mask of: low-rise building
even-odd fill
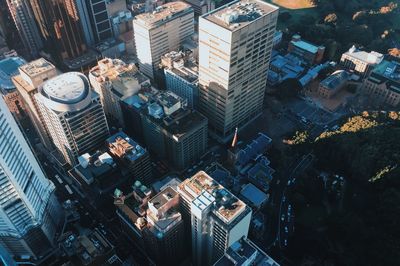
[[[288,79],[293,78],[299,78],[305,70],[302,60],[291,54],[288,54],[284,56],[273,50],[271,62],[269,68],[267,79],[267,83],[270,85],[275,85],[280,83]]]
[[[152,172],[150,159],[148,151],[145,149],[132,139],[127,136],[124,132],[118,132],[107,139],[108,148],[112,156],[114,156],[121,164],[127,168],[130,176],[135,179],[138,180],[147,185],[150,185],[152,182]]]
[[[317,46],[301,39],[301,36],[297,34],[292,36],[292,40],[289,42],[288,51],[288,52],[293,54],[298,57],[306,61],[309,65],[318,64],[322,61],[324,54],[325,50],[325,46]]]
[[[377,65],[381,63],[384,58],[383,54],[373,51],[369,52],[369,53],[358,49],[353,45],[348,51],[342,54],[340,61],[340,63],[345,69],[354,71],[357,74],[363,77],[367,76],[372,69]]]
[[[330,98],[336,94],[343,88],[345,87],[351,75],[347,72],[343,70],[338,70],[333,73],[322,81],[320,83],[318,89],[318,94],[322,97],[326,98]]]
[[[383,60],[370,74],[364,81],[363,86],[363,91],[371,97],[376,103],[381,104],[387,104],[393,107],[399,106],[400,100],[400,63],[393,61]]]
[[[70,261],[75,265],[93,266],[97,265],[101,265],[114,255],[115,255],[114,247],[101,232],[100,230],[96,229],[94,231],[90,230],[78,236],[72,233],[65,235],[63,240],[60,246],[62,250],[66,253]]]
[[[270,196],[266,194],[260,190],[255,186],[250,183],[245,185],[242,189],[240,193],[241,198],[248,204],[257,210],[263,207],[268,200]]]
[[[248,239],[242,238],[233,244],[226,252],[223,257],[218,260],[213,266],[246,266],[250,265],[257,266],[278,266],[280,265],[276,262],[259,247]]]
[[[189,51],[182,52],[184,51],[177,52],[173,51],[168,53],[161,57],[161,65],[164,70],[166,85],[166,89],[171,91],[183,98],[187,100],[188,107],[193,108],[197,107],[198,95],[198,66],[194,58],[192,53]]]

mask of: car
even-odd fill
[[[289,180],[287,183],[288,187],[289,186],[291,185],[291,181]]]
[[[290,212],[291,208],[291,204],[288,205],[288,209]]]
[[[284,221],[285,219],[285,214],[282,214],[281,219],[281,221]]]
[[[288,233],[288,228],[289,227],[285,226],[285,233]]]
[[[287,240],[286,238],[284,241],[284,245],[287,246],[288,245]]]
[[[276,183],[278,186],[280,183],[280,179],[278,179]]]
[[[284,195],[282,201],[285,202],[286,201],[286,197]]]

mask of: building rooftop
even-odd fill
[[[259,0],[237,0],[229,3],[202,16],[203,18],[212,22],[231,31],[235,31],[245,26],[251,22],[276,11],[279,9],[278,7],[263,1]]]
[[[393,61],[384,60],[379,64],[377,65],[368,78],[369,81],[379,84],[386,83],[387,88],[397,93],[400,93],[400,63]]]
[[[132,139],[127,136],[124,132],[118,132],[110,137],[106,140],[108,144],[111,153],[119,158],[123,158],[131,162],[138,160],[142,156],[147,153],[147,150],[142,147],[136,142]]]
[[[214,266],[228,266],[243,265],[266,266],[279,266],[279,264],[277,263],[269,256],[255,244],[248,239],[243,238],[232,244],[232,246],[228,248],[224,256],[215,263]]]
[[[71,104],[78,102],[85,98],[88,93],[89,87],[88,82],[85,76],[78,72],[68,72],[55,77],[51,79],[44,83],[42,88],[47,97],[52,100],[57,102]]]
[[[357,59],[372,65],[375,65],[381,63],[384,57],[384,55],[380,53],[373,51],[369,52],[362,51],[358,49],[353,45],[345,54],[346,55],[350,56]],[[343,61],[343,60],[344,59],[340,60]]]
[[[11,80],[12,77],[18,74],[18,68],[23,65],[26,64],[26,61],[20,57],[9,57],[2,60],[0,60],[0,89],[6,91],[15,89],[15,87]]]
[[[196,83],[198,80],[198,66],[190,52],[185,52],[179,51],[181,52],[172,51],[162,56],[161,61],[161,65],[165,67],[168,70],[182,78],[191,83]]]
[[[243,198],[247,200],[246,201],[250,203],[257,208],[260,208],[268,199],[268,195],[263,192],[257,188],[257,187],[250,183],[246,185],[245,185],[241,191],[240,193]]]
[[[297,41],[292,41],[292,44],[297,47],[299,48],[307,51],[314,54],[318,52],[318,46],[316,46],[308,42],[301,40]]]
[[[44,58],[39,58],[39,59],[32,61],[26,64],[19,67],[20,71],[24,72],[24,73],[30,77],[33,77],[41,74],[50,70],[55,69],[55,66]]]
[[[200,171],[190,178],[185,180],[178,186],[178,190],[182,191],[187,197],[191,198],[194,204],[198,204],[199,208],[213,203],[213,211],[215,215],[227,224],[229,224],[233,221],[245,210],[246,206],[243,202],[209,176],[206,172]],[[205,191],[208,193],[203,193]]]
[[[137,15],[134,20],[137,24],[138,23],[142,24],[148,28],[152,28],[165,23],[174,19],[186,13],[190,12],[194,13],[192,7],[188,4],[184,2],[180,1],[176,1],[174,2],[170,2],[158,7],[152,12],[145,13]]]
[[[330,90],[335,90],[340,87],[349,79],[351,75],[347,72],[343,70],[338,70],[333,73],[322,81],[321,81],[320,85]]]
[[[99,61],[97,66],[94,67],[90,70],[89,75],[95,78],[97,82],[102,83],[112,84],[114,90],[118,95],[125,96],[129,96],[137,93],[140,89],[142,84],[149,83],[149,79],[139,72],[136,66],[132,64],[127,64],[119,59],[114,59],[106,58]]]
[[[238,151],[238,158],[236,162],[237,167],[238,166],[245,166],[250,160],[254,160],[255,159],[259,156],[263,155],[266,150],[266,149],[272,141],[272,139],[262,133],[258,133],[258,137],[255,139],[249,144],[244,148]]]
[[[115,163],[111,157],[108,153],[97,153],[90,155],[87,153],[78,157],[79,164],[74,168],[75,172],[88,184],[90,184],[97,178],[103,177],[113,171],[116,167]]]

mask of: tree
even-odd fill
[[[279,14],[279,20],[283,22],[286,22],[291,19],[292,15],[288,12],[283,12]]]
[[[285,80],[277,86],[277,94],[278,98],[283,99],[288,99],[296,97],[301,90],[302,90],[302,86],[300,82],[296,79],[293,78]]]
[[[324,22],[328,24],[329,23],[333,23],[337,22],[337,15],[334,13],[330,13],[332,14],[328,14],[324,19]]]

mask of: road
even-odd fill
[[[286,227],[291,228],[293,224],[293,218],[288,219],[288,215],[287,217],[289,203],[286,197],[286,192],[289,186],[292,185],[296,178],[302,173],[309,167],[313,160],[313,155],[310,153],[301,158],[300,161],[295,162],[291,164],[291,167],[289,167],[287,173],[283,175],[281,179],[274,181],[273,187],[270,189],[274,192],[272,200],[274,206],[273,211],[271,215],[270,229],[269,233],[267,229],[268,236],[264,242],[267,250],[273,245],[277,245],[282,248],[284,245],[285,240],[290,232],[290,231],[287,232],[283,229]],[[282,222],[282,217],[283,213],[286,216]],[[293,210],[291,210],[291,216],[293,216]]]

